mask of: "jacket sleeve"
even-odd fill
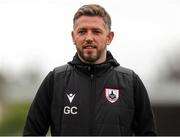
[[[47,134],[49,128],[50,122],[50,107],[53,88],[53,72],[50,72],[43,81],[37,92],[35,97],[30,107],[27,117],[26,122],[24,127],[23,136],[27,136],[34,135],[43,136]]]
[[[155,128],[154,116],[153,115],[150,102],[147,91],[144,85],[139,77],[139,76],[134,73],[133,75],[134,91],[135,110],[134,121],[134,127],[135,135],[141,135],[146,136],[157,135]]]

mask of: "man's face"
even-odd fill
[[[98,64],[104,62],[106,59],[106,45],[111,43],[111,42],[113,38],[114,34],[113,32],[109,32],[102,18],[97,16],[82,16],[76,20],[74,30],[72,33],[72,37],[77,49],[78,54],[81,60],[86,63],[94,64]]]

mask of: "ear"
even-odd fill
[[[110,45],[114,37],[114,32],[109,32],[108,36],[107,37],[107,45]]]
[[[71,34],[73,43],[75,44],[74,31],[72,31]]]

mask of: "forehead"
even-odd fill
[[[78,18],[75,22],[75,27],[76,29],[81,28],[87,28],[91,27],[96,28],[100,28],[105,29],[105,24],[102,17],[96,16],[82,16]]]

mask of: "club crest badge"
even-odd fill
[[[119,96],[119,90],[117,89],[113,89],[105,88],[105,95],[108,101],[112,103],[116,102],[118,100]]]

